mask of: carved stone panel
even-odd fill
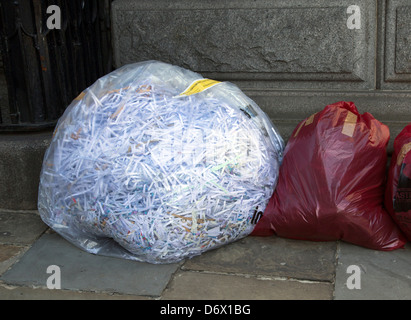
[[[200,2],[187,0],[169,1],[116,0],[113,5],[113,23],[115,62],[117,67],[126,64],[144,60],[153,59],[176,64],[200,73],[207,77],[237,82],[248,88],[300,88],[373,89],[375,84],[375,62],[376,28],[375,0],[357,0],[356,4],[360,10],[361,28],[352,30],[346,25],[351,13],[346,12],[352,1],[305,1],[301,0],[283,1],[222,1],[218,2],[209,0]]]
[[[408,0],[388,0],[385,11],[385,39],[384,64],[384,73],[382,85],[381,84],[382,89],[388,89],[411,90],[411,2]]]

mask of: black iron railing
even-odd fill
[[[100,77],[112,70],[111,55],[110,22],[110,14],[111,0],[1,0],[0,15],[0,25],[1,49],[4,73],[7,83],[8,101],[8,107],[3,106],[0,116],[0,131],[33,130],[53,126],[73,99],[83,90]],[[46,11],[51,5],[59,7],[61,14],[60,29],[49,29],[47,23],[51,15]]]

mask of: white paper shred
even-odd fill
[[[67,239],[85,250],[95,253],[154,263],[170,263],[194,256],[241,238],[251,233],[254,226],[251,222],[255,210],[263,211],[275,188],[283,150],[282,139],[261,109],[235,86],[229,83],[222,83],[203,92],[188,96],[176,97],[192,82],[203,77],[188,70],[156,61],[150,61],[123,67],[102,78],[71,104],[60,120],[44,159],[39,190],[39,211],[44,221]],[[87,244],[93,243],[92,251]]]

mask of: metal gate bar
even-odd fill
[[[53,126],[73,99],[83,90],[99,78],[112,70],[111,56],[110,17],[111,0],[2,0],[0,4],[0,29],[1,49],[5,76],[7,82],[9,101],[8,114],[0,114],[0,131],[19,131],[36,130]],[[47,29],[48,14],[46,9],[51,5],[58,5],[61,10],[61,29]]]

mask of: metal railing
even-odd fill
[[[7,84],[8,102],[8,107],[3,106],[0,116],[0,131],[11,131],[36,130],[53,126],[73,99],[83,90],[99,78],[112,70],[110,28],[110,16],[111,0],[1,0],[0,13],[0,28],[1,48],[4,71]],[[58,5],[61,14],[60,29],[49,29],[46,21],[51,17],[47,12],[47,8],[52,5]]]

